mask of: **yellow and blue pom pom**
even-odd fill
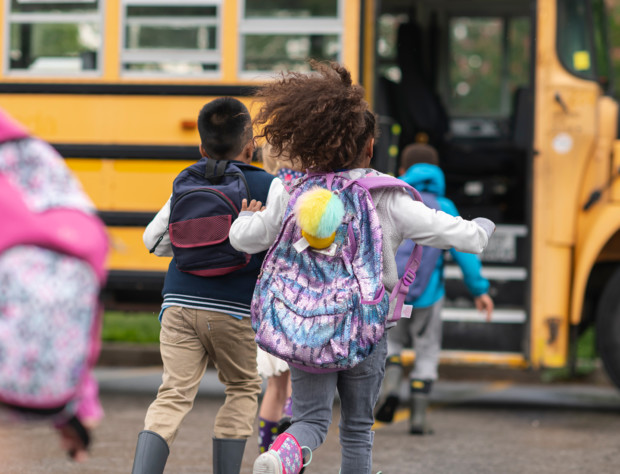
[[[324,188],[316,187],[304,193],[300,196],[295,205],[294,211],[298,224],[302,230],[302,234],[313,248],[322,249],[329,247],[333,242],[335,238],[335,233],[342,222],[345,214],[344,205],[337,195]]]

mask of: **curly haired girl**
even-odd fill
[[[339,182],[354,180],[366,176],[386,176],[369,168],[375,140],[375,118],[364,99],[364,90],[353,83],[349,72],[338,63],[312,63],[315,74],[292,73],[262,87],[256,94],[262,105],[255,119],[256,124],[262,128],[262,135],[274,149],[298,160],[309,173],[302,181],[314,179],[322,174]],[[369,474],[372,467],[373,411],[383,379],[387,346],[385,332],[370,354],[358,364],[342,370],[316,373],[291,365],[293,408],[292,425],[274,441],[269,451],[260,455],[255,461],[253,473],[298,474],[302,468],[304,457],[311,458],[311,453],[324,442],[331,421],[334,396],[337,389],[341,400],[339,431],[341,450],[341,474]],[[469,221],[430,209],[420,202],[413,200],[403,187],[389,187],[370,191],[381,229],[381,253],[373,256],[373,261],[382,261],[382,279],[386,292],[391,292],[398,280],[395,253],[403,239],[411,239],[420,244],[443,248],[453,247],[465,252],[480,253],[485,248],[494,229],[493,222],[481,218]],[[244,203],[240,216],[233,224],[229,237],[234,248],[250,253],[265,251],[279,238],[284,216],[293,212],[294,190],[289,194],[279,179],[272,182],[265,208],[257,202]]]

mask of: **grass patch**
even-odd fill
[[[159,343],[160,324],[156,313],[121,312],[111,311],[105,311],[103,320],[102,340],[108,342],[147,343]]]
[[[577,353],[575,373],[571,374],[570,368],[566,367],[555,369],[547,369],[542,372],[541,379],[544,382],[564,381],[587,376],[597,368],[597,362],[598,356],[596,348],[596,342],[595,327],[592,325],[581,334],[577,341]]]

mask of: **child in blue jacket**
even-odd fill
[[[443,251],[424,246],[422,261],[415,280],[408,293],[406,303],[413,306],[411,319],[401,319],[395,327],[388,331],[388,353],[385,376],[375,416],[378,421],[391,422],[399,400],[399,388],[403,370],[401,359],[402,350],[413,345],[415,352],[415,364],[409,375],[410,385],[410,434],[428,434],[432,432],[425,421],[429,394],[433,383],[436,379],[441,347],[442,329],[441,313],[445,294],[443,271],[444,267]],[[403,150],[399,172],[400,178],[418,190],[427,206],[458,217],[458,212],[453,202],[445,196],[445,177],[439,166],[438,154],[434,148],[425,144],[411,144]],[[491,319],[494,303],[488,294],[489,282],[481,274],[481,263],[478,255],[450,250],[450,255],[461,268],[466,286],[473,297],[476,308],[487,315],[487,320]],[[413,242],[405,241],[397,251],[396,258],[400,278],[413,246]]]

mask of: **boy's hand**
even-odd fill
[[[248,206],[247,199],[243,199],[242,202],[241,212],[246,211],[253,212],[257,212],[261,211],[265,209],[265,206],[262,206],[262,203],[253,199]]]
[[[475,298],[474,301],[477,310],[481,312],[486,313],[486,322],[490,322],[492,317],[492,313],[494,308],[494,304],[492,299],[488,294],[484,294]]]

